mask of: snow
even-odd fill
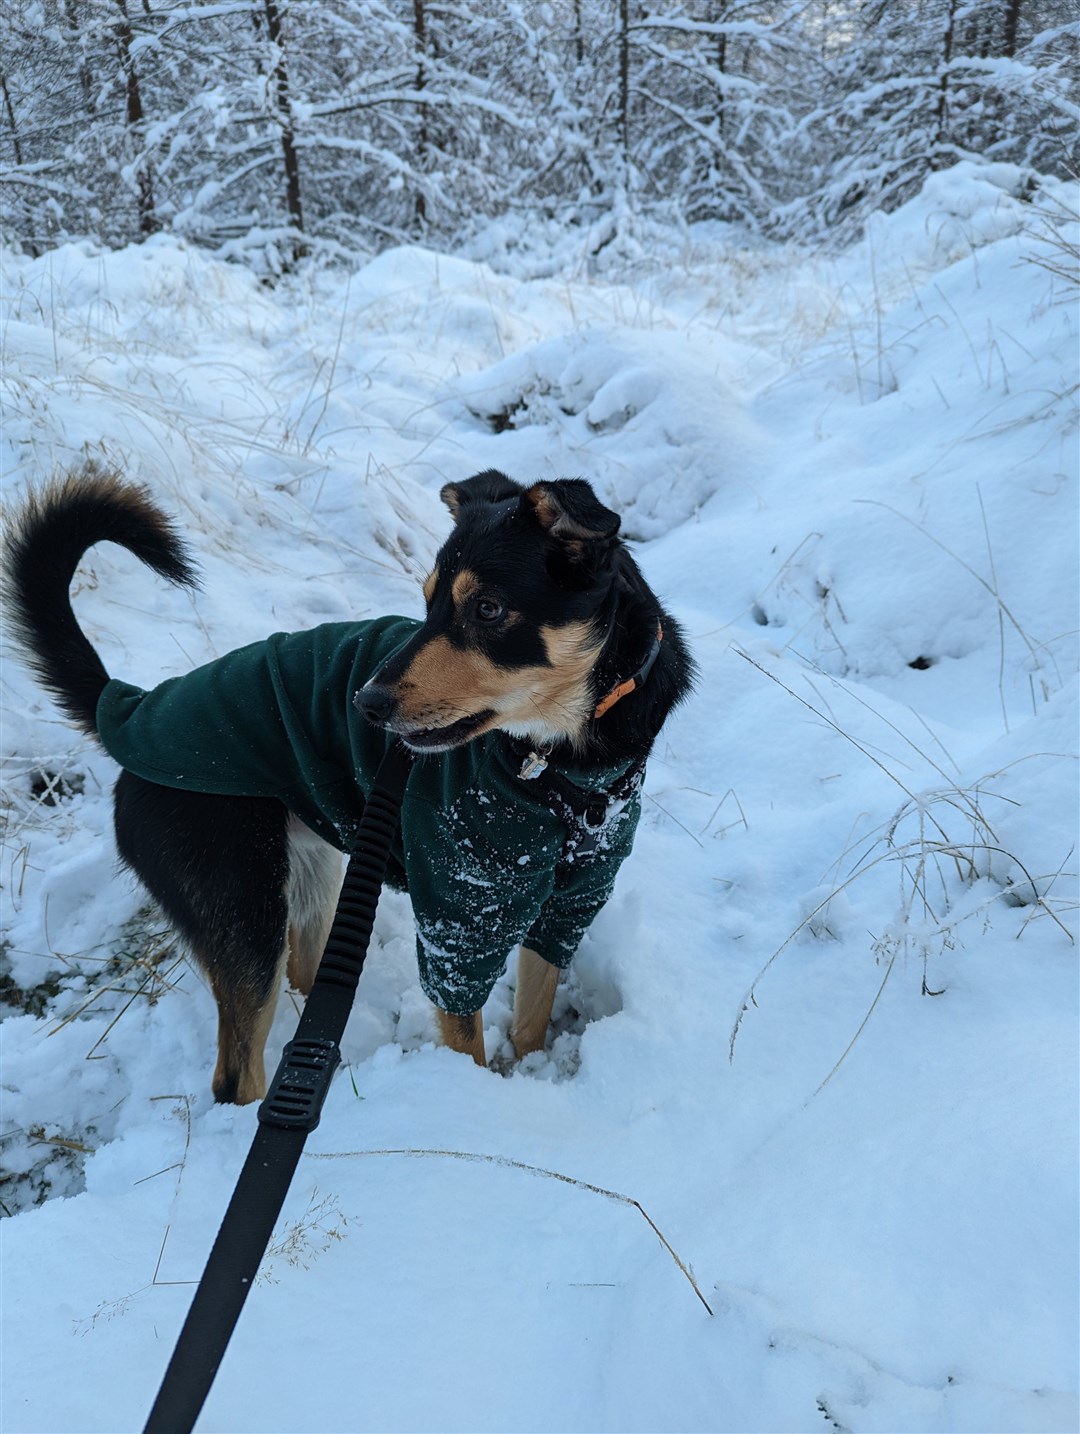
[[[649,579],[685,622],[703,673],[698,693],[663,733],[649,767],[637,844],[558,997],[550,1047],[515,1067],[508,1054],[512,967],[484,1010],[490,1071],[441,1049],[417,978],[408,900],[386,892],[338,1075],[198,1428],[205,1430],[640,1430],[1063,1431],[1077,1428],[1077,315],[1075,293],[1034,263],[1037,224],[1010,166],[956,166],[838,256],[737,245],[727,230],[692,231],[616,279],[571,263],[391,250],[352,273],[309,266],[274,289],[169,237],[113,254],[73,244],[38,259],[4,254],[4,504],[86,451],[120,463],[180,517],[205,571],[197,599],[166,589],[126,554],[98,548],[77,581],[76,610],[113,674],[149,684],[274,630],[421,607],[419,584],[449,523],[437,489],[491,465],[520,477],[585,476],[619,512]],[[4,1379],[2,1425],[10,1432],[141,1428],[254,1130],[254,1111],[212,1104],[213,999],[114,861],[109,809],[111,762],[68,728],[11,659],[4,661],[5,958],[20,1001],[3,1022]],[[298,998],[283,991],[268,1050],[271,1066],[295,1025]],[[65,779],[59,801],[34,800],[30,775],[42,768]],[[658,1226],[712,1308],[712,1317],[640,1211]]]

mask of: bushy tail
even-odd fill
[[[5,611],[13,638],[24,648],[29,666],[64,711],[88,733],[96,733],[96,704],[109,677],[98,654],[80,628],[71,607],[69,591],[77,566],[88,549],[102,541],[120,544],[169,581],[181,586],[198,587],[198,574],[171,522],[154,504],[145,489],[123,481],[117,474],[91,462],[34,494],[13,517],[5,541]]]

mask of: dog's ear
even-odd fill
[[[549,570],[556,581],[571,588],[586,588],[601,580],[609,570],[617,547],[617,536],[620,525],[620,517],[602,504],[588,483],[582,480],[572,479],[536,483],[522,495],[522,508],[554,542],[548,553]]]
[[[520,496],[523,490],[521,486],[497,470],[489,469],[462,482],[446,484],[441,490],[440,497],[449,509],[456,522],[468,506],[475,504],[492,504]]]
[[[593,566],[609,552],[620,527],[620,517],[601,503],[588,483],[578,478],[537,483],[525,492],[524,501],[531,506],[536,519],[549,536],[559,542],[567,558],[572,562],[586,562]]]

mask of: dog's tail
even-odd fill
[[[5,542],[5,608],[12,636],[23,648],[31,669],[69,717],[90,734],[96,733],[96,704],[109,676],[98,654],[80,628],[71,606],[69,591],[77,566],[87,550],[99,542],[112,541],[127,549],[166,579],[180,586],[199,587],[197,572],[170,520],[155,505],[145,489],[123,481],[118,475],[91,462],[32,495],[11,522]]]

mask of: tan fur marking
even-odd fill
[[[486,1056],[484,1047],[481,1012],[465,1015],[455,1015],[436,1008],[441,1040],[442,1044],[457,1052],[469,1055],[479,1066],[486,1066]]]
[[[600,652],[586,623],[540,628],[550,664],[504,670],[477,651],[455,647],[443,636],[435,637],[420,650],[395,688],[402,724],[411,727],[443,726],[490,708],[495,714],[485,731],[498,726],[545,729],[552,735],[562,734],[579,741],[591,711],[589,676]]]
[[[461,506],[459,499],[459,490],[458,485],[451,483],[444,485],[440,492],[440,497],[450,511],[452,516],[456,521],[459,515]]]
[[[451,722],[482,708],[486,703],[476,700],[479,674],[474,675],[471,669],[473,655],[454,647],[445,636],[436,636],[422,647],[393,689],[398,699],[403,720],[410,725],[439,725]]]
[[[584,622],[553,626],[542,626],[540,630],[547,651],[550,669],[536,669],[543,673],[550,672],[552,677],[546,687],[550,685],[564,697],[586,687],[586,681],[600,656],[600,643],[593,637],[590,624]],[[582,690],[581,702],[586,705],[588,701],[587,691]]]
[[[455,605],[458,609],[464,608],[468,601],[480,592],[481,584],[475,573],[467,569],[463,569],[454,576],[452,583],[452,594]]]
[[[525,493],[525,498],[532,504],[539,522],[546,529],[551,529],[562,515],[562,511],[553,500],[549,489],[543,483],[532,485]]]
[[[510,1035],[518,1059],[534,1051],[543,1050],[559,976],[559,970],[530,948],[521,945],[519,955],[516,986]]]
[[[437,565],[424,581],[422,590],[426,603],[430,604],[433,600],[439,577],[439,570]]]
[[[561,540],[568,551],[576,558],[582,557],[584,545],[581,540],[596,538],[599,534],[588,529],[569,516],[559,503],[557,498],[545,484],[540,483],[527,490],[525,498],[532,503],[538,522],[555,538]]]

